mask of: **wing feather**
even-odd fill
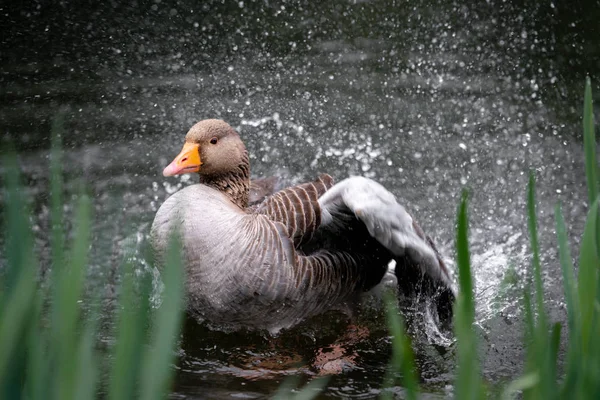
[[[329,175],[323,174],[317,180],[281,190],[264,200],[255,210],[255,212],[265,215],[272,221],[281,223],[285,227],[288,236],[293,242],[295,247],[298,248],[304,243],[308,242],[321,223],[321,211],[318,199],[330,188],[333,186],[333,180]]]

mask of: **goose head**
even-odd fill
[[[228,124],[222,120],[208,119],[196,123],[186,134],[184,146],[181,151],[175,158],[162,172],[165,177],[189,173],[198,173],[200,177],[200,183],[211,187],[225,194],[234,203],[243,209],[248,205],[250,178],[250,170],[248,153],[238,133]]]
[[[163,171],[164,177],[196,172],[202,177],[211,177],[227,175],[247,163],[247,151],[240,137],[234,129],[224,121],[215,119],[207,119],[197,123],[190,129],[186,135],[183,149]]]

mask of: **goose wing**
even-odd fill
[[[363,223],[370,235],[389,251],[397,263],[395,271],[399,285],[403,292],[409,294],[417,289],[425,289],[428,295],[437,295],[439,301],[451,305],[456,293],[450,273],[434,243],[424,232],[402,205],[397,202],[395,196],[377,182],[363,177],[351,177],[335,185],[319,199],[323,228],[343,231],[348,219],[347,215],[352,215]]]
[[[328,174],[322,174],[314,181],[298,185],[281,190],[269,197],[253,210],[257,213],[265,215],[272,221],[281,223],[285,228],[287,235],[294,242],[294,247],[298,248],[304,243],[309,242],[315,231],[321,225],[321,211],[318,200],[327,190],[333,186],[333,180]]]

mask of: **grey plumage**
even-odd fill
[[[427,238],[421,229],[390,192],[377,182],[363,177],[353,177],[342,181],[336,185],[319,199],[319,205],[324,216],[323,225],[336,224],[336,219],[331,215],[343,208],[352,213],[367,227],[369,234],[390,251],[394,257],[405,257],[411,260],[425,274],[451,288],[453,284],[448,271],[436,248],[432,244],[431,239]]]
[[[274,332],[294,325],[306,318],[334,308],[340,308],[380,282],[391,259],[401,260],[404,266],[428,277],[451,298],[454,294],[448,272],[437,250],[391,193],[374,181],[359,177],[350,178],[334,185],[331,177],[323,175],[314,181],[281,190],[249,208],[235,199],[249,197],[238,191],[233,196],[225,188],[251,187],[249,181],[233,184],[229,181],[242,179],[239,174],[229,175],[213,161],[211,168],[217,172],[208,177],[201,177],[201,182],[210,181],[212,185],[200,184],[188,186],[169,197],[157,212],[151,231],[151,241],[160,259],[165,250],[171,232],[176,229],[181,237],[187,277],[187,305],[189,313],[221,329],[264,329]],[[215,137],[214,128],[205,136],[201,122],[187,134],[199,143],[201,155],[206,136]],[[247,154],[242,149],[239,163],[247,163]],[[236,165],[230,153],[222,155],[229,158],[226,165]],[[249,166],[244,165],[236,171],[249,171]]]

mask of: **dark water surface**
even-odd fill
[[[549,311],[553,320],[566,320],[554,231],[554,205],[561,202],[575,251],[587,209],[580,118],[585,73],[598,80],[598,3],[489,2],[476,6],[453,2],[334,1],[324,2],[211,1],[207,2],[154,0],[119,4],[108,2],[34,2],[0,6],[2,25],[0,64],[0,138],[3,147],[11,140],[17,147],[36,216],[34,223],[43,258],[47,262],[47,199],[49,131],[52,120],[59,113],[65,114],[64,153],[67,192],[76,194],[81,177],[94,196],[95,213],[93,259],[89,286],[105,285],[113,292],[115,272],[123,257],[133,258],[140,268],[147,268],[141,255],[155,211],[169,194],[194,181],[196,177],[162,178],[161,169],[180,151],[186,129],[203,118],[223,118],[237,128],[249,148],[254,176],[283,175],[289,183],[310,179],[325,171],[339,180],[356,173],[376,179],[392,191],[452,259],[455,213],[462,187],[470,187],[470,236],[477,295],[477,321],[484,375],[493,384],[519,375],[523,356],[518,294],[530,260],[525,211],[525,190],[530,169],[536,172],[542,256]],[[186,324],[173,398],[262,398],[274,393],[286,376],[301,374],[305,382],[314,375],[318,351],[339,339],[348,330],[343,315],[331,314],[274,338],[261,334],[224,334],[193,323]],[[378,395],[390,352],[382,313],[368,311],[358,319],[371,333],[347,347],[357,366],[330,379],[323,398],[371,398]],[[453,348],[431,338],[431,333],[415,327],[414,334],[422,382],[432,398],[445,397],[451,391]]]

